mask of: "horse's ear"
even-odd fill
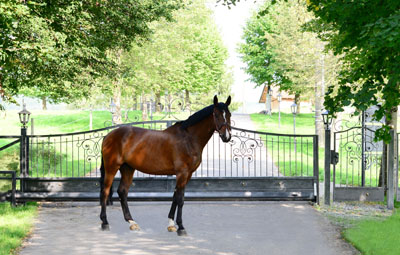
[[[218,106],[218,99],[216,95],[215,95],[213,100],[215,108],[216,107]]]
[[[225,103],[226,106],[229,106],[231,102],[231,96],[228,96],[228,97]]]

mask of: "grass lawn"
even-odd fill
[[[395,255],[400,254],[400,209],[400,202],[395,204],[396,209],[392,216],[385,219],[363,220],[359,222],[353,227],[346,229],[343,233],[344,238],[365,255]]]
[[[297,144],[297,149],[294,151],[294,141],[293,137],[282,137],[278,140],[275,139],[274,143],[268,142],[266,144],[268,148],[271,152],[274,151],[274,155],[271,154],[276,165],[285,176],[313,176],[313,155],[312,138],[296,138]],[[255,123],[257,131],[282,134],[293,134],[293,115],[290,113],[281,113],[281,124],[279,128],[279,115],[274,112],[271,116],[263,114],[251,114],[251,120]],[[315,134],[314,114],[310,113],[296,115],[296,134],[309,135]],[[322,182],[324,174],[324,148],[319,148],[319,177]]]
[[[289,134],[293,134],[293,114],[289,113],[281,113],[281,125],[279,128],[279,117],[278,113],[272,113],[271,116],[263,114],[251,114],[251,120],[256,123],[258,131],[272,133]],[[296,134],[315,134],[315,118],[313,113],[303,113],[296,115]]]
[[[12,208],[9,203],[0,203],[0,255],[14,254],[15,249],[19,247],[26,235],[30,232],[33,225],[33,220],[37,213],[37,207],[36,203],[29,203],[24,206],[20,206]]]

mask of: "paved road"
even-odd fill
[[[167,222],[166,217],[170,204],[165,202],[131,202],[130,206],[135,219],[141,226],[142,230],[138,232],[131,232],[127,223],[123,219],[119,204],[109,207],[108,214],[111,227],[111,231],[101,231],[98,216],[100,208],[96,203],[68,203],[56,205],[52,204],[43,206],[40,210],[32,236],[26,241],[20,254],[38,255],[49,254],[55,255],[86,254],[131,254],[144,255],[157,254],[161,255],[182,254],[207,254],[230,255],[236,254],[253,255],[305,254],[309,255],[358,254],[355,249],[340,239],[340,234],[333,226],[307,203],[295,202],[186,202],[184,209],[184,222],[189,235],[185,237],[179,237],[174,233],[166,232]]]

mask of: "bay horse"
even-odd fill
[[[139,226],[131,216],[127,201],[128,191],[133,179],[134,171],[137,170],[147,174],[160,175],[176,175],[176,185],[168,218],[168,231],[175,232],[180,236],[187,234],[182,222],[182,210],[184,203],[184,197],[185,187],[194,172],[201,163],[203,149],[216,130],[224,143],[229,142],[231,138],[231,127],[230,120],[231,114],[228,108],[231,102],[230,95],[224,103],[218,103],[218,97],[214,95],[213,104],[191,115],[187,120],[179,122],[162,131],[151,130],[128,126],[122,126],[109,133],[104,139],[102,145],[102,156],[100,185],[101,189],[100,195],[102,230],[109,230],[109,225],[106,214],[106,207],[114,177],[119,169],[121,176],[121,180],[117,191],[119,196],[124,218],[130,225],[130,230],[140,230]],[[178,207],[176,222],[178,229],[176,229],[174,220],[176,209]]]

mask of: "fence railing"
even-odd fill
[[[232,128],[232,138],[230,142],[224,144],[216,133],[204,148],[201,163],[193,177],[285,177],[295,176],[297,177],[318,176],[318,144],[316,135],[286,135],[260,132],[236,128]],[[93,177],[100,177],[99,169],[101,162],[101,145],[104,137],[117,126],[90,131],[64,134],[27,136],[29,141],[29,147],[27,163],[28,167],[27,175],[32,178]],[[150,121],[125,124],[139,127],[162,130],[174,123],[174,121]],[[135,171],[135,177],[155,177]]]
[[[383,142],[374,142],[374,132],[376,131],[369,128],[364,128],[356,126],[342,131],[335,132],[333,142],[335,150],[339,156],[338,164],[334,165],[334,181],[335,187],[379,187],[383,186],[380,182],[384,176],[380,176],[385,173],[382,170],[382,161],[384,145]]]

